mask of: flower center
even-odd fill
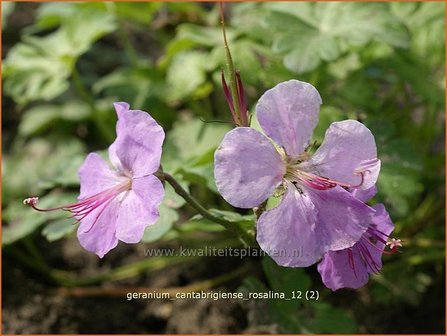
[[[317,190],[327,190],[336,187],[337,185],[346,188],[353,188],[353,189],[361,187],[364,181],[364,175],[365,171],[355,171],[354,173],[362,178],[361,179],[360,183],[356,185],[345,183],[327,178],[327,177],[320,176],[310,171],[307,171],[303,165],[300,164],[296,165],[288,165],[284,178],[289,181],[293,183],[299,183]]]

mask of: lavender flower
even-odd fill
[[[394,226],[385,208],[381,203],[373,206],[376,212],[371,218],[371,222],[368,228],[357,243],[352,247],[339,251],[330,251],[326,253],[318,266],[318,270],[326,287],[330,288],[334,291],[343,288],[351,288],[356,289],[362,287],[368,282],[369,274],[379,273],[382,267],[382,263],[381,258],[382,254],[391,254],[396,252],[402,245],[400,239],[393,239],[388,241],[389,236],[393,230]],[[374,186],[368,195],[353,192],[355,196],[365,202],[374,195],[376,190]]]
[[[227,133],[215,154],[215,176],[217,188],[224,198],[235,207],[250,208],[258,206],[275,192],[282,191],[284,195],[281,202],[276,208],[266,211],[259,217],[257,225],[257,240],[261,247],[280,265],[294,267],[305,267],[317,262],[326,252],[345,249],[354,245],[369,227],[371,217],[376,211],[349,193],[346,189],[351,188],[368,189],[376,183],[381,164],[377,158],[375,141],[370,131],[358,121],[350,120],[335,122],[327,130],[324,142],[312,157],[306,150],[317,122],[321,99],[319,93],[312,85],[294,79],[280,84],[265,93],[258,102],[256,109],[258,120],[267,137],[253,128],[239,127]]]
[[[65,210],[70,211],[75,219],[80,222],[77,234],[81,245],[87,250],[95,253],[101,258],[112,249],[117,246],[119,240],[128,243],[136,243],[140,241],[147,226],[154,223],[159,217],[158,207],[164,196],[164,191],[162,183],[154,174],[159,168],[163,142],[165,134],[163,130],[150,115],[145,112],[137,110],[129,110],[128,103],[115,103],[114,106],[118,115],[117,132],[117,139],[110,145],[108,153],[112,168],[96,153],[90,153],[85,160],[78,172],[80,179],[80,194],[76,203],[49,209],[41,209],[36,206],[38,198],[34,196],[23,201],[39,211]]]

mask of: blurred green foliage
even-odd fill
[[[74,233],[76,227],[60,213],[42,216],[23,208],[22,199],[31,195],[42,195],[42,207],[75,201],[78,182],[76,173],[87,151],[105,149],[113,139],[116,119],[112,106],[113,101],[128,101],[133,108],[149,111],[167,132],[162,161],[164,170],[176,176],[187,189],[210,208],[226,209],[215,214],[236,221],[252,223],[253,217],[237,213],[218,196],[213,178],[213,152],[231,125],[212,121],[230,121],[230,115],[220,87],[220,69],[225,65],[217,4],[202,6],[198,3],[44,3],[32,6],[25,3],[2,3],[4,42],[3,78],[5,98],[3,102],[3,246],[13,248],[18,241],[40,232],[51,242]],[[378,185],[379,192],[374,201],[385,203],[396,225],[395,234],[405,241],[404,253],[385,258],[383,273],[373,278],[367,288],[360,291],[376,309],[396,305],[418,305],[429,287],[442,280],[444,275],[444,98],[445,24],[443,3],[355,3],[351,2],[289,3],[228,3],[228,37],[236,67],[241,70],[251,111],[264,91],[282,81],[294,78],[312,83],[321,93],[323,105],[314,138],[320,144],[330,122],[349,118],[361,120],[373,131],[383,165]],[[347,333],[365,329],[368,321],[356,321],[349,304],[331,304],[337,295],[329,292],[305,270],[280,268],[268,259],[261,263],[267,279],[247,278],[241,288],[254,291],[318,288],[325,299],[317,302],[295,301],[273,301],[268,304],[269,319],[286,332]],[[220,232],[219,227],[192,213],[168,186],[159,222],[145,231],[144,242],[177,238],[185,233],[201,231]],[[18,11],[25,11],[29,18],[22,23],[14,20]]]

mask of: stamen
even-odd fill
[[[348,262],[350,267],[353,271],[356,278],[357,278],[356,267],[355,269],[355,264],[353,256],[352,250],[350,247],[348,250]]]
[[[388,245],[392,252],[393,251],[397,251],[399,247],[402,247],[402,243],[401,239],[392,238],[390,242],[389,240],[386,244],[387,247]]]
[[[392,238],[389,242],[388,240],[389,236],[376,228],[375,224],[372,224],[367,230],[365,235],[361,236],[361,240],[353,247],[358,249],[361,258],[365,265],[371,269],[375,273],[380,273],[380,268],[378,264],[375,260],[369,248],[371,246],[382,254],[391,255],[398,251],[398,247],[402,247],[402,242],[400,239]],[[353,269],[355,276],[357,277],[355,270],[354,263],[352,248],[348,249],[348,262],[351,269]],[[381,248],[376,244],[379,242],[383,244],[384,248]],[[384,249],[388,246],[390,250]]]
[[[364,180],[364,172],[355,173],[361,175],[361,182],[357,185],[353,185],[330,179],[326,177],[319,176],[312,173],[305,172],[297,169],[289,169],[285,177],[291,177],[297,180],[314,189],[321,190],[326,190],[331,189],[337,186],[337,185],[346,188],[358,188],[363,184]]]
[[[375,261],[367,247],[362,244],[362,242],[360,242],[358,246],[359,246],[360,255],[364,261],[371,270],[376,273],[380,273],[380,269],[376,262]]]
[[[390,242],[389,240],[388,242],[389,236],[375,227],[371,225],[366,231],[370,236],[368,237],[362,236],[363,240],[369,243],[369,245],[376,249],[382,253],[388,255],[392,255],[398,251],[398,247],[402,247],[402,243],[401,239],[392,238]],[[383,249],[378,247],[372,240],[379,241],[386,246],[389,246],[390,250]],[[383,238],[385,236],[386,240]]]
[[[104,206],[95,217],[95,219],[91,225],[88,229],[83,232],[86,233],[90,232],[92,228],[93,228],[97,221],[100,217],[104,211],[107,207],[107,206],[113,199],[113,198],[109,200],[108,200],[106,204]],[[82,219],[78,219],[79,222]],[[84,218],[86,215],[83,217]]]
[[[68,211],[72,213],[70,217],[79,222],[85,218],[95,210],[102,206],[104,206],[97,215],[90,228],[86,232],[90,230],[97,221],[100,216],[109,203],[121,193],[131,189],[131,179],[126,181],[106,190],[79,201],[78,202],[51,208],[44,209],[36,206],[39,199],[38,197],[31,197],[24,200],[23,203],[30,206],[35,210],[41,212],[57,211],[58,210]]]

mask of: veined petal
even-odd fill
[[[81,223],[78,229],[77,234],[80,244],[87,250],[96,254],[101,258],[112,249],[116,247],[118,243],[118,240],[115,235],[116,227],[116,221],[118,213],[119,202],[115,199],[110,202],[103,205],[94,210],[81,220]]]
[[[147,206],[134,190],[129,190],[124,196],[120,202],[119,210],[117,215],[116,236],[120,241],[127,243],[136,243],[140,242],[143,236],[145,228],[149,225],[154,223],[159,217],[159,212],[155,207]]]
[[[147,112],[139,110],[129,110],[129,104],[124,102],[116,102],[114,105],[118,118],[116,127],[117,137],[130,133],[138,137],[149,137],[154,145],[162,146],[164,138],[164,132],[162,128]]]
[[[257,206],[267,199],[281,182],[286,170],[285,166],[279,154],[270,141],[263,135],[259,132],[253,129],[245,127],[239,127],[227,133],[219,147],[215,153],[215,166],[214,173],[217,187],[220,193],[226,201],[236,207],[245,208],[251,208]]]
[[[294,185],[289,183],[286,193],[279,206],[262,214],[258,221],[257,230],[257,239],[262,249],[268,253],[279,265],[293,267],[306,267],[318,261],[325,252],[332,250],[341,250],[352,246],[359,240],[371,221],[374,210],[355,198],[348,192],[338,186],[328,190],[304,190],[298,191]]]
[[[372,206],[376,212],[372,218],[372,222],[378,234],[382,239],[387,240],[387,238],[391,233],[394,229],[394,225],[392,222],[390,217],[383,204],[377,204]],[[379,269],[382,267],[382,250],[386,249],[385,243],[378,241],[374,243],[376,247],[374,247],[370,244],[365,244],[365,246],[368,250],[372,258]],[[369,273],[374,273],[378,270],[371,269],[368,264],[368,269]]]
[[[292,184],[288,184],[288,188],[280,204],[275,208],[267,211],[262,214],[258,220],[257,225],[257,240],[261,248],[281,266],[294,267],[306,267],[311,265],[318,261],[324,253],[328,242],[325,242],[325,236],[322,231],[323,227],[318,223],[317,212],[311,199],[305,194],[301,194]]]
[[[385,247],[384,243],[376,238],[373,242],[368,240],[375,237],[368,230],[359,241],[351,248],[338,251],[330,251],[325,254],[323,260],[319,263],[318,270],[326,287],[330,288],[334,291],[341,288],[351,288],[356,289],[363,286],[367,283],[370,274],[378,272],[382,266],[382,251]],[[385,240],[387,236],[391,233],[394,227],[386,210],[382,204],[378,204],[372,207],[377,211],[371,218],[372,222],[370,228],[371,232],[375,232],[380,237]]]
[[[334,291],[335,291],[341,288],[349,288],[356,289],[365,285],[368,281],[369,275],[366,269],[358,248],[355,247],[339,251],[330,251],[324,255],[323,260],[319,263],[317,267],[322,279],[324,285]]]
[[[326,132],[325,138],[323,143],[309,161],[314,167],[319,175],[347,184],[358,185],[362,182],[362,177],[360,172],[364,171],[363,175],[363,182],[360,187],[362,189],[369,189],[374,185],[377,179],[380,168],[380,162],[377,158],[376,146],[374,137],[368,128],[359,122],[354,120],[345,120],[347,121],[333,122]]]
[[[376,195],[377,191],[377,189],[375,185],[368,189],[364,189],[356,188],[350,191],[354,197],[358,199],[363,202],[367,202],[368,201]]]
[[[137,178],[132,179],[132,189],[135,194],[139,197],[147,211],[157,217],[147,225],[152,224],[158,217],[158,208],[162,201],[164,197],[164,190],[162,182],[158,178],[153,175]]]
[[[138,176],[143,176],[155,172],[159,167],[163,141],[165,136],[163,129],[148,113],[138,110],[129,110],[129,104],[121,102],[114,104],[118,117],[117,125],[116,129],[117,133],[117,138],[113,144],[109,147],[109,159],[116,168],[120,170],[129,170],[134,172],[138,170]],[[125,154],[129,149],[128,145],[137,144],[139,156],[144,156],[141,160],[147,163],[143,166],[133,166],[138,164],[135,160],[135,158],[125,157]]]
[[[279,145],[283,147],[289,156],[294,157],[302,153],[308,145],[318,120],[318,114],[322,101],[318,92],[311,84],[295,80],[291,80],[279,84],[273,88],[265,92],[263,96],[259,99],[256,109],[257,118],[264,132]]]
[[[96,153],[90,153],[86,158],[79,170],[78,173],[80,180],[80,194],[78,199],[81,200],[99,193],[112,187],[123,181],[123,177],[121,177],[110,169],[106,162]]]
[[[157,171],[160,165],[161,155],[161,146],[155,145],[152,143],[149,134],[146,138],[142,137],[136,137],[130,134],[119,136],[116,140],[109,148],[109,153],[110,155],[111,149],[115,151],[115,154],[119,161],[119,169],[125,174],[136,178],[146,176],[152,174]]]
[[[359,240],[370,225],[372,216],[375,214],[375,210],[356,198],[350,193],[341,187],[337,186],[327,190],[306,189],[305,193],[308,193],[317,212],[318,225],[322,226],[322,231],[324,236],[323,241],[327,244],[324,249],[334,251],[351,247]]]

